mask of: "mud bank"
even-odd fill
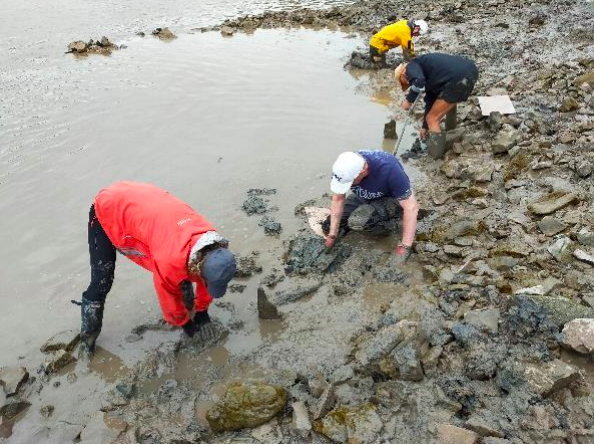
[[[228,356],[222,348],[226,333],[242,330],[232,315],[221,322],[219,340],[211,344],[198,344],[154,327],[137,329],[137,347],[148,347],[146,356],[117,376],[113,384],[98,384],[87,390],[103,400],[100,412],[75,424],[64,418],[53,423],[50,403],[31,422],[44,425],[27,434],[20,428],[19,442],[41,442],[66,436],[81,442],[156,443],[322,443],[326,442],[373,443],[591,443],[594,439],[594,378],[587,330],[577,318],[594,318],[594,278],[591,261],[594,245],[591,174],[594,163],[593,52],[590,32],[594,22],[589,4],[580,2],[525,4],[524,2],[433,3],[425,10],[433,32],[423,43],[424,48],[470,55],[482,69],[475,94],[509,93],[519,114],[483,118],[474,99],[459,109],[459,128],[449,135],[450,150],[443,161],[431,161],[418,146],[406,165],[423,170],[431,179],[415,190],[423,208],[431,212],[420,223],[414,255],[404,268],[395,267],[391,251],[397,236],[376,240],[348,234],[329,252],[307,226],[302,205],[295,212],[303,227],[285,240],[275,259],[274,270],[257,273],[257,253],[244,261],[282,316],[277,333],[244,356]],[[320,12],[272,13],[224,23],[231,27],[306,26],[352,26],[365,33],[384,23],[394,9],[416,15],[424,3],[410,7],[391,3],[366,2]],[[47,366],[17,381],[24,372],[14,368],[4,388],[2,427],[9,428],[33,398],[75,387],[80,369],[68,368],[57,375]],[[366,89],[387,91],[398,104],[389,69],[365,77]],[[327,206],[328,200],[320,199],[306,205]],[[216,405],[217,420],[214,434],[212,408]],[[70,354],[66,347],[60,355],[66,363]],[[263,412],[262,404],[275,406]]]

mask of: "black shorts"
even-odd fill
[[[457,103],[466,101],[472,93],[479,75],[478,70],[475,66],[468,74],[458,80],[447,83],[442,89],[438,98],[450,103]]]

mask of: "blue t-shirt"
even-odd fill
[[[383,151],[360,150],[357,153],[363,156],[367,163],[369,168],[369,173],[359,184],[351,186],[351,191],[364,200],[371,200],[383,197],[392,197],[400,200],[408,198],[412,193],[410,181],[401,164],[397,158],[391,154]]]

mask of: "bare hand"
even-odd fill
[[[411,104],[408,100],[404,100],[402,104],[402,108],[407,111],[410,109],[411,105]]]
[[[420,140],[425,140],[427,136],[427,130],[424,128],[422,128],[419,132],[419,136]]]
[[[399,257],[401,262],[403,262],[407,261],[411,254],[411,247],[407,247],[402,245],[398,245],[395,250],[395,254]]]
[[[331,248],[334,244],[336,240],[336,237],[327,236],[325,239],[325,247],[327,248]]]

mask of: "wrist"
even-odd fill
[[[333,234],[329,234],[327,237],[331,239],[336,239],[337,237],[337,235]]]

